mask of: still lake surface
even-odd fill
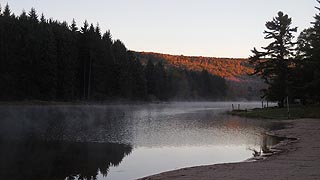
[[[241,104],[241,108],[252,108],[261,106],[260,102],[192,102],[185,103],[177,102],[164,104],[130,105],[89,105],[23,106],[0,106],[0,179],[57,179],[62,180],[67,179],[130,180],[170,170],[193,166],[243,161],[252,157],[252,149],[259,150],[262,145],[270,146],[276,143],[276,139],[264,135],[264,131],[280,128],[282,125],[268,121],[247,119],[228,115],[224,112],[231,109],[231,104]]]

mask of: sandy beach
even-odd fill
[[[300,119],[288,121],[290,126],[280,130],[269,132],[272,134],[283,137],[296,138],[299,140],[291,141],[287,140],[280,143],[274,148],[281,150],[281,152],[270,157],[264,160],[249,162],[245,162],[221,164],[193,167],[166,172],[151,176],[142,178],[139,180],[199,180],[228,179],[239,179],[244,180],[255,179],[270,179],[274,180],[295,179],[299,180],[312,179],[320,179],[320,119]]]

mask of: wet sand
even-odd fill
[[[281,150],[281,152],[263,160],[251,162],[245,162],[221,164],[186,168],[162,173],[140,179],[141,180],[199,180],[228,179],[246,180],[261,179],[280,180],[295,179],[299,180],[312,179],[320,179],[320,119],[301,119],[297,120],[288,121],[291,125],[285,129],[269,132],[272,134],[283,137],[294,138],[298,138],[298,140],[292,141],[286,140],[277,145],[275,148]]]

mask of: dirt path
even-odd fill
[[[276,147],[284,151],[280,153],[270,157],[265,160],[252,162],[246,162],[223,164],[186,168],[178,170],[166,172],[152,176],[143,178],[140,180],[199,180],[228,179],[246,180],[253,179],[251,180],[263,179],[278,180],[297,179],[301,180],[312,179],[320,179],[320,120],[316,119],[300,119],[291,121],[293,127],[272,132],[275,135],[294,138],[298,138],[299,140],[293,143],[283,142]]]

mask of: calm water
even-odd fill
[[[226,115],[224,112],[231,109],[231,103],[219,102],[202,102],[200,103],[181,103],[138,105],[56,106],[0,106],[0,179],[62,179],[95,179],[128,180],[166,171],[186,167],[210,164],[242,161],[252,157],[252,149],[259,150],[262,145],[272,146],[276,140],[262,134],[269,129],[279,128],[280,125],[260,120],[253,120]],[[260,102],[255,103],[240,103],[242,108],[260,107]]]

